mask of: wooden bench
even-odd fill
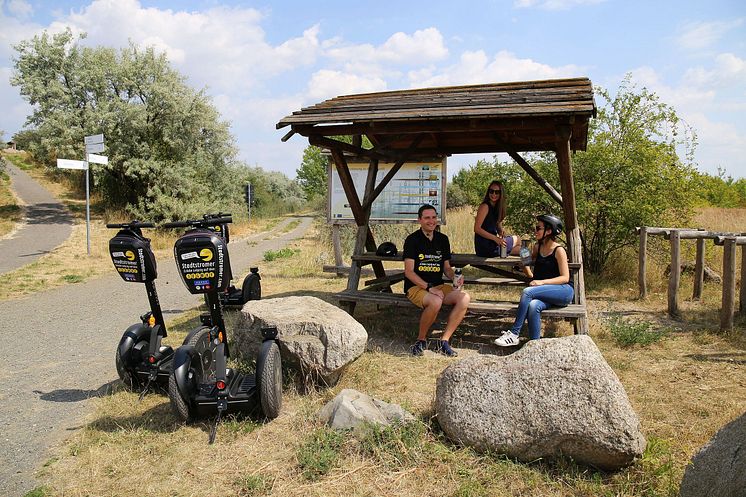
[[[526,286],[529,280],[523,273],[516,270],[520,263],[520,257],[510,256],[503,258],[491,258],[481,257],[471,254],[463,254],[453,253],[450,263],[454,267],[472,266],[500,276],[492,277],[466,278],[465,284],[483,284],[505,286]],[[352,313],[357,302],[367,302],[379,305],[414,306],[402,292],[391,292],[391,286],[404,280],[404,271],[387,269],[385,276],[364,281],[365,288],[361,290],[346,290],[335,295],[342,306]],[[481,301],[471,300],[468,311],[471,314],[488,314],[500,316],[516,316],[518,302],[492,301]],[[586,305],[577,303],[577,295],[574,302],[565,307],[548,309],[542,312],[542,316],[547,318],[575,320],[586,316]],[[352,256],[352,262],[364,266],[377,262],[403,262],[403,254],[391,257],[379,256],[372,252]],[[571,277],[576,281],[580,263],[569,263]]]

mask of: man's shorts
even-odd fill
[[[426,295],[428,291],[417,286],[414,286],[409,288],[406,295],[409,300],[419,308],[424,308],[423,302]],[[448,295],[453,289],[452,285],[448,284],[443,284],[432,287],[443,291],[444,297]]]

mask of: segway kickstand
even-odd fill
[[[152,380],[152,374],[150,374],[146,383],[143,389],[140,394],[139,399],[138,401],[141,402],[147,393]]]

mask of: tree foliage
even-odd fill
[[[657,96],[645,88],[638,88],[626,77],[613,97],[606,89],[596,88],[596,94],[601,100],[597,119],[591,119],[587,151],[573,154],[573,169],[578,218],[580,224],[584,264],[590,272],[601,273],[611,255],[622,248],[636,243],[635,226],[685,226],[690,218],[693,199],[690,188],[693,172],[691,162],[696,141],[694,134],[678,118],[673,108],[661,102]],[[503,179],[509,196],[507,223],[520,232],[529,233],[535,215],[544,212],[562,213],[562,208],[547,195],[532,179],[515,164],[500,163],[496,158],[493,163],[483,161],[455,176],[453,181],[472,194],[472,204],[480,202],[488,183],[493,179]],[[559,189],[559,174],[554,154],[543,153],[529,156],[529,161],[542,177]],[[678,155],[677,150],[684,150],[683,158]]]
[[[309,200],[319,197],[324,197],[327,193],[327,172],[328,158],[322,154],[322,148],[310,145],[304,149],[301,165],[296,172],[297,179],[306,195]]]
[[[16,46],[15,70],[11,81],[34,108],[27,122],[31,136],[26,146],[36,159],[54,168],[55,158],[82,158],[84,154],[83,136],[104,133],[109,165],[93,165],[91,169],[95,184],[108,207],[124,208],[135,216],[155,220],[189,217],[214,209],[231,209],[241,198],[241,184],[231,180],[239,168],[235,156],[236,152],[228,124],[220,120],[219,114],[203,91],[195,91],[186,84],[183,76],[171,68],[165,55],[157,53],[152,47],[141,49],[133,45],[118,51],[104,47],[81,47],[69,30],[55,35],[41,34]]]

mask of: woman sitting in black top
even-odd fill
[[[507,255],[518,255],[520,250],[519,237],[505,234],[502,224],[505,217],[506,205],[506,197],[503,184],[499,181],[492,181],[489,186],[482,202],[478,208],[474,225],[474,242],[476,255],[484,257],[499,257],[503,246]]]

